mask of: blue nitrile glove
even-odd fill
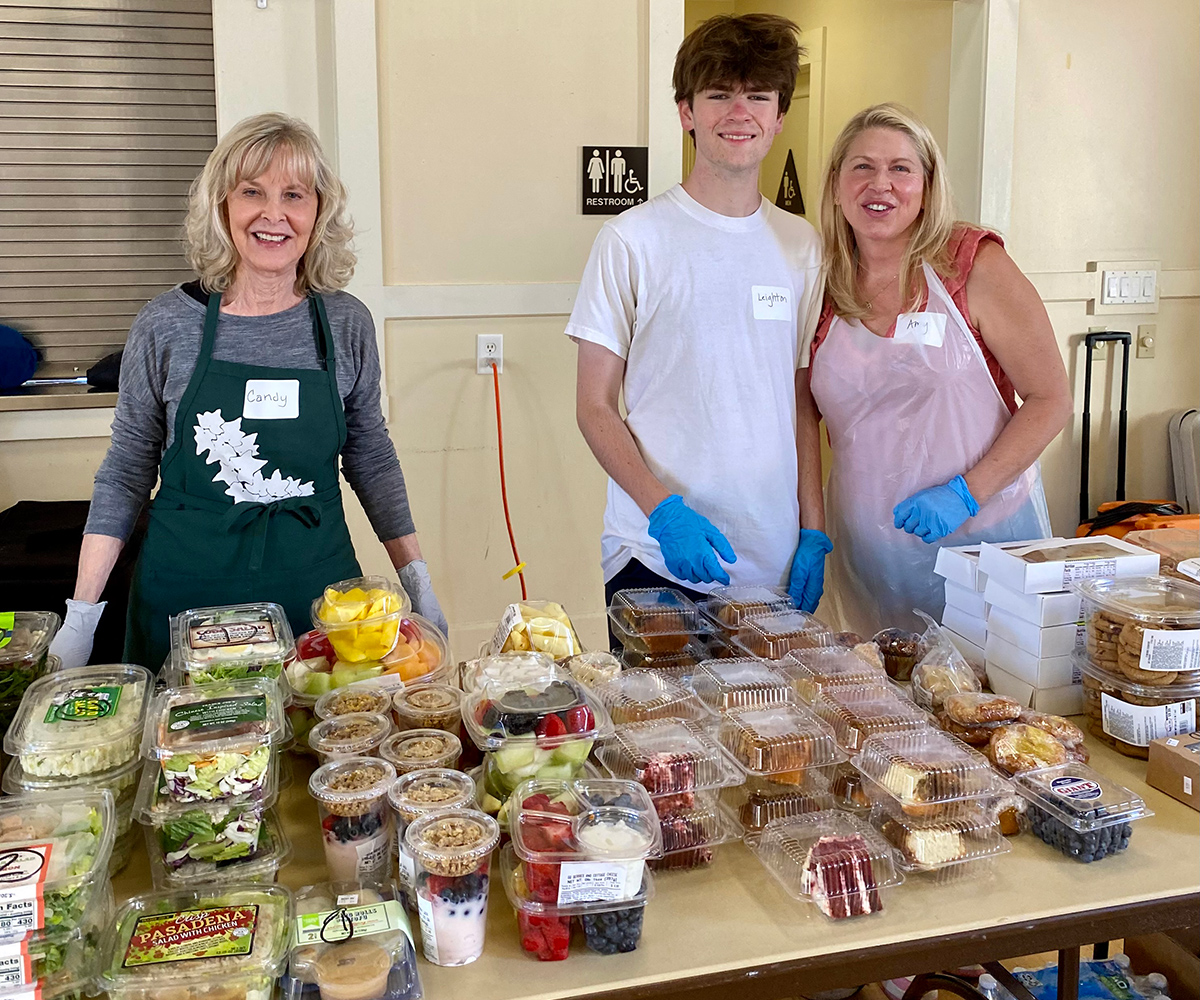
[[[826,555],[832,551],[833,543],[825,532],[815,529],[801,529],[799,540],[792,562],[788,586],[788,594],[801,610],[808,613],[815,611],[823,593]]]
[[[650,514],[648,530],[650,535],[659,542],[665,564],[673,576],[696,584],[714,582],[727,585],[731,580],[716,557],[733,564],[737,558],[727,539],[710,521],[687,506],[680,495],[671,495],[662,501]]]
[[[918,537],[927,543],[932,543],[956,531],[968,518],[977,515],[980,506],[972,495],[964,478],[960,475],[955,477],[946,484],[919,491],[895,506],[894,511],[894,526]]]

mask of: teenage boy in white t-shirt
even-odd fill
[[[681,124],[695,139],[695,166],[685,182],[607,222],[595,241],[566,332],[578,343],[577,420],[586,440],[610,478],[601,547],[607,598],[627,587],[673,586],[694,597],[726,583],[784,585],[805,609],[815,608],[823,589],[824,559],[832,545],[825,533],[820,495],[798,496],[798,464],[821,462],[816,430],[796,440],[796,405],[811,405],[805,368],[822,298],[820,237],[808,222],[771,205],[758,191],[759,170],[788,109],[799,66],[798,27],[784,17],[752,14],[709,18],[685,39],[677,55],[673,80]],[[628,416],[623,420],[617,405],[622,390]]]

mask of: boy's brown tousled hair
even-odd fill
[[[696,93],[712,87],[738,85],[754,90],[778,92],[780,114],[786,113],[790,105],[799,70],[799,58],[805,51],[799,43],[799,27],[788,18],[771,14],[753,13],[742,15],[718,15],[705,20],[685,38],[677,53],[673,74],[676,104],[687,100],[690,105]]]

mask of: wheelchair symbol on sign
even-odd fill
[[[635,194],[643,190],[643,186],[637,178],[632,169],[627,169],[624,180],[624,189],[626,194]]]

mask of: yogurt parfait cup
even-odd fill
[[[309,744],[322,764],[336,759],[375,756],[381,743],[392,733],[392,723],[390,715],[374,712],[355,712],[322,720],[311,729],[309,735]]]
[[[481,956],[485,939],[491,853],[499,841],[500,831],[495,819],[475,809],[453,809],[434,812],[418,818],[408,828],[405,835],[406,848],[415,860],[417,902],[425,958],[435,965],[453,967],[469,964]]]
[[[377,681],[369,680],[360,682],[327,692],[318,698],[313,710],[318,720],[324,720],[339,716],[358,713],[379,713],[390,715],[392,708],[392,691]]]
[[[381,743],[379,756],[393,765],[399,774],[430,768],[456,768],[462,752],[462,744],[458,737],[451,733],[438,729],[414,729],[393,734]]]
[[[436,683],[409,684],[394,694],[393,707],[398,730],[429,729],[440,729],[462,737],[461,714],[462,692],[448,684]]]
[[[389,802],[395,814],[398,848],[399,884],[406,893],[411,895],[415,884],[415,862],[406,849],[404,837],[408,826],[421,816],[436,810],[451,808],[467,808],[475,802],[476,786],[472,778],[462,772],[446,768],[430,768],[417,770],[401,775],[391,787],[388,794]]]
[[[390,878],[392,837],[394,830],[393,817],[387,794],[396,777],[395,769],[387,762],[373,757],[351,757],[326,763],[317,769],[310,778],[308,789],[319,805],[327,868],[331,881],[358,881],[370,884],[380,884]]]

